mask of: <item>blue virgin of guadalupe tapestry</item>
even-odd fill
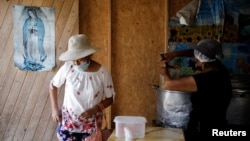
[[[28,71],[44,71],[51,70],[55,65],[55,9],[47,7],[35,7],[15,5],[13,8],[13,35],[14,57],[14,65],[21,70]]]

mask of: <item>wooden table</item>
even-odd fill
[[[145,137],[143,138],[133,139],[133,141],[185,141],[184,136],[184,134],[183,129],[176,128],[172,128],[154,127],[146,127],[145,132]],[[121,139],[116,137],[115,134],[115,130],[114,130],[108,140],[109,141],[125,141],[125,139]]]

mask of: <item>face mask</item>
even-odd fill
[[[82,71],[86,71],[89,66],[90,63],[86,62],[84,62],[84,63],[76,67],[78,67],[78,70]]]

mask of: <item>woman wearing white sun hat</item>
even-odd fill
[[[65,61],[64,65],[60,68],[51,81],[50,86],[50,96],[52,112],[52,117],[53,121],[58,122],[59,126],[57,130],[57,136],[60,141],[65,141],[69,139],[76,140],[83,140],[90,135],[96,130],[96,122],[102,120],[102,110],[109,106],[113,103],[113,99],[115,94],[111,75],[108,69],[102,65],[95,61],[91,59],[91,55],[98,51],[98,48],[94,47],[90,45],[89,40],[87,36],[83,34],[75,35],[69,38],[68,45],[68,50],[60,55],[59,60]],[[62,108],[59,108],[57,101],[58,88],[62,87],[65,83],[65,93]],[[105,98],[103,101],[103,96]]]

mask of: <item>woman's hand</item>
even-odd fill
[[[165,61],[165,63],[169,63],[172,59],[176,57],[176,54],[173,52],[168,52],[170,53],[165,53],[164,56],[165,59],[161,61]]]
[[[161,75],[165,76],[166,74],[167,69],[165,65],[167,61],[165,60],[161,60],[159,66],[160,64],[159,71]]]
[[[58,122],[58,123],[62,121],[62,117],[60,109],[58,107],[57,98],[58,88],[54,86],[53,87],[53,83],[51,81],[49,89],[50,97],[51,104],[52,114],[52,119],[54,122]]]
[[[170,80],[171,78],[168,71],[168,67],[165,66],[166,60],[161,60],[161,66],[159,68],[159,72],[163,77],[164,75],[164,80]]]
[[[95,116],[96,116],[97,112],[100,111],[99,108],[100,110],[99,106],[94,106],[94,107],[87,110],[80,115],[80,117],[85,118],[86,119],[91,118]]]
[[[160,70],[160,74],[163,76],[166,76],[167,74],[167,72],[166,67],[160,67],[159,72]]]
[[[62,117],[61,112],[59,109],[52,109],[52,119],[53,121],[58,123],[62,121]]]

